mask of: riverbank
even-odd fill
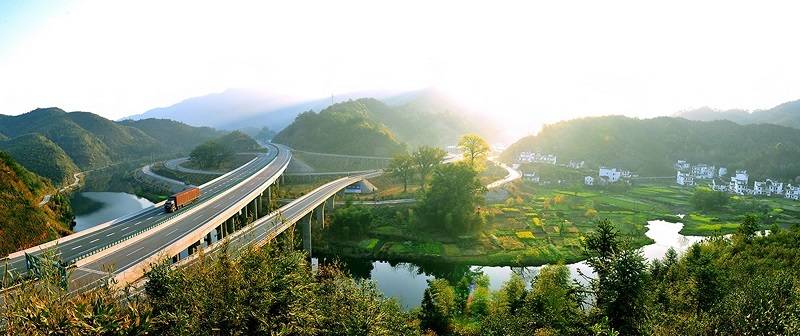
[[[315,242],[315,249],[320,255],[405,262],[429,261],[490,266],[528,266],[561,262],[570,263],[581,259],[583,237],[595,228],[597,220],[610,219],[632,247],[642,247],[653,242],[646,234],[648,221],[659,220],[684,223],[679,234],[690,236],[709,236],[729,234],[736,231],[744,214],[756,213],[764,230],[774,225],[785,228],[800,225],[800,207],[797,201],[771,198],[732,197],[728,205],[714,210],[699,211],[694,209],[690,201],[694,189],[664,184],[642,184],[610,188],[575,186],[542,186],[531,183],[516,182],[505,188],[509,194],[505,202],[485,204],[486,224],[477,233],[455,237],[418,227],[413,224],[413,205],[383,205],[371,207],[374,219],[364,235],[357,236],[337,237],[322,233]],[[687,214],[682,219],[674,214]]]

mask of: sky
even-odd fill
[[[410,90],[433,87],[474,110],[495,117],[511,135],[536,132],[542,124],[583,116],[617,114],[649,118],[699,107],[763,109],[800,97],[800,48],[796,15],[800,6],[790,1],[666,1],[316,1],[84,1],[0,0],[0,114],[20,114],[38,107],[58,106],[66,110],[90,111],[114,119],[230,88],[253,88],[274,94],[313,98],[366,90]]]

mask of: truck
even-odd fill
[[[170,213],[174,212],[196,200],[201,194],[201,190],[196,187],[191,187],[186,189],[175,194],[171,195],[164,205],[165,212]]]

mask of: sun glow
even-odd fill
[[[39,106],[59,106],[72,110],[87,110],[115,118],[174,103],[186,98],[235,87],[259,88],[274,93],[313,98],[364,90],[401,90],[435,87],[476,110],[497,118],[511,135],[534,132],[544,123],[585,115],[618,114],[648,117],[706,105],[722,108],[767,108],[778,103],[798,98],[800,71],[793,3],[670,2],[656,5],[637,2],[506,2],[502,3],[424,2],[391,3],[370,1],[324,2],[251,2],[139,1],[135,2],[79,1],[66,3],[20,28],[12,24],[0,27],[15,38],[0,43],[0,108],[1,113],[18,114]]]

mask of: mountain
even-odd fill
[[[40,244],[70,232],[64,223],[65,218],[71,218],[68,204],[60,202],[61,198],[57,197],[43,207],[38,206],[39,201],[45,193],[51,193],[55,191],[48,181],[32,173],[24,168],[4,152],[0,152],[0,255],[6,255],[15,251]]]
[[[171,106],[152,109],[141,114],[125,118],[135,120],[151,118],[170,119],[178,121],[194,126],[208,126],[225,129],[235,129],[238,122],[253,116],[270,114],[278,119],[286,119],[284,126],[290,122],[294,115],[283,118],[280,116],[292,113],[288,111],[281,112],[281,110],[302,102],[295,98],[284,96],[266,94],[255,90],[241,89],[230,89],[223,92],[189,98]],[[256,125],[252,124],[247,126],[259,127],[265,125]]]
[[[301,150],[329,153],[382,156],[388,156],[404,150],[404,146],[386,126],[373,118],[373,113],[384,113],[380,110],[391,109],[384,104],[374,99],[361,99],[334,104],[318,113],[310,111],[299,114],[293,123],[281,131],[274,137],[273,141]]]
[[[59,185],[72,181],[72,175],[80,170],[62,148],[42,135],[33,133],[23,135],[7,141],[0,142],[0,148],[15,158],[18,163],[42,176],[50,179],[54,184]]]
[[[40,175],[51,179],[53,183],[60,185],[76,171],[94,169],[120,162],[176,153],[186,153],[198,144],[226,133],[205,127],[194,127],[170,120],[160,119],[149,119],[134,121],[115,122],[88,112],[66,112],[57,108],[42,108],[17,116],[0,116],[0,132],[10,138],[0,141],[0,149],[5,149],[26,168]]]
[[[263,151],[263,149],[254,139],[242,132],[238,131],[233,131],[218,138],[213,140],[231,150],[235,153]]]
[[[164,145],[177,150],[184,151],[188,151],[200,144],[214,138],[221,136],[225,133],[209,127],[198,127],[190,126],[184,123],[168,119],[161,119],[149,118],[138,120],[124,120],[119,122],[120,125],[128,126],[140,130]]]
[[[792,128],[767,124],[740,125],[730,121],[693,121],[681,118],[663,117],[651,119],[636,119],[618,116],[609,116],[578,119],[547,125],[536,135],[523,138],[511,146],[502,154],[501,159],[508,162],[513,161],[521,151],[530,151],[557,154],[559,163],[571,160],[584,160],[591,166],[607,165],[631,170],[643,176],[674,176],[673,163],[681,158],[696,163],[704,163],[727,167],[730,171],[734,169],[747,169],[753,177],[761,178],[768,177],[786,179],[794,179],[800,175],[800,130]]]
[[[492,122],[462,106],[455,103],[442,94],[432,89],[427,89],[389,98],[383,101],[392,108],[388,109],[380,108],[370,109],[374,118],[385,125],[397,135],[398,139],[412,146],[427,145],[439,146],[456,145],[461,136],[468,133],[476,133],[491,141],[493,136],[498,131]]]
[[[372,97],[380,99],[385,99],[393,105],[405,103],[427,90],[398,93],[391,91],[383,91],[379,90],[354,92],[327,97],[304,99],[267,93],[255,90],[243,89],[229,89],[223,92],[190,98],[170,106],[153,109],[141,114],[127,117],[125,119],[137,120],[149,118],[164,118],[178,121],[195,126],[208,126],[220,129],[230,130],[267,127],[273,130],[280,130],[291,124],[299,113],[311,110],[318,111],[326,108],[336,102],[343,102],[364,97]]]
[[[796,128],[800,128],[800,100],[787,102],[766,110],[757,110],[750,112],[743,110],[717,110],[707,107],[677,113],[676,116],[692,120],[704,121],[721,120],[729,120],[741,124],[754,124],[765,123],[791,127]]]

